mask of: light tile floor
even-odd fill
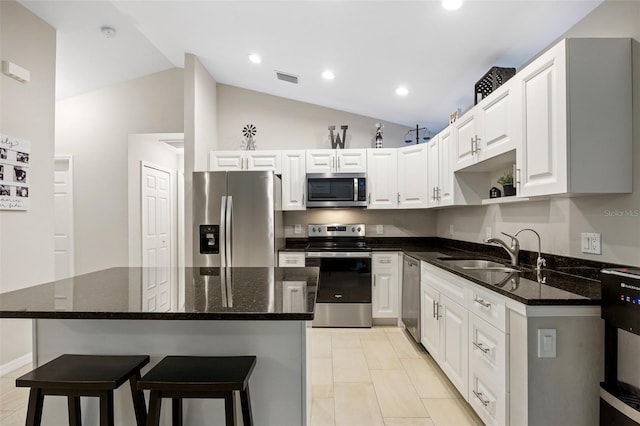
[[[312,328],[312,397],[311,426],[462,426],[483,424],[431,358],[421,347],[412,342],[403,329],[395,327],[374,327],[369,329]]]
[[[374,327],[370,329],[338,329],[312,328],[312,399],[311,426],[454,426],[483,425],[480,420],[424,350],[410,340],[402,329],[395,327]],[[0,426],[24,426],[29,389],[15,388],[15,379],[30,370],[32,366],[28,365],[0,378]]]

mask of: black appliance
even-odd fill
[[[327,208],[346,207],[366,207],[367,202],[366,175],[363,173],[330,173],[326,174],[307,174],[306,177],[307,196],[306,207],[323,207]]]
[[[372,319],[372,299],[371,250],[365,243],[365,224],[330,224],[326,225],[308,225],[309,244],[306,250],[305,266],[318,266],[320,271],[314,319],[312,325],[316,327],[371,327]]]
[[[602,294],[602,306],[601,315],[605,323],[605,377],[600,389],[600,426],[640,426],[640,418],[640,336],[640,268],[619,268],[601,270]]]

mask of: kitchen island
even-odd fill
[[[34,366],[43,364],[64,353],[87,354],[148,354],[153,361],[143,370],[143,374],[166,355],[231,356],[236,355],[256,355],[257,363],[250,380],[253,416],[256,425],[308,425],[310,413],[310,325],[313,318],[318,277],[318,268],[184,268],[172,269],[113,268],[6,293],[0,294],[0,318],[34,318]],[[220,400],[185,400],[185,424],[210,426],[224,423],[224,403]],[[67,424],[67,402],[60,397],[46,397],[43,415],[43,425]],[[116,424],[127,425],[136,423],[129,391],[124,385],[115,392]],[[97,418],[98,405],[94,398],[83,398],[83,416],[87,425]],[[184,277],[184,284],[169,286],[162,278],[173,274]],[[162,422],[169,424],[169,404],[163,404]]]

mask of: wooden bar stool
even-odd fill
[[[172,398],[172,425],[177,426],[182,426],[182,398],[220,398],[225,400],[225,417],[227,426],[232,426],[236,424],[234,390],[240,393],[243,422],[245,426],[253,426],[248,381],[256,363],[256,356],[218,357],[168,356],[163,359],[138,381],[138,390],[150,390],[149,412],[147,420],[147,426],[159,426],[161,403],[162,398]]]
[[[133,404],[136,417],[136,425],[143,426],[146,422],[146,409],[143,392],[137,389],[137,383],[141,376],[141,368],[150,362],[149,356],[87,355],[75,355],[65,354],[47,363],[16,379],[16,387],[30,387],[30,392],[26,422],[26,426],[37,426],[41,424],[44,395],[68,396],[68,403],[69,423],[73,426],[81,426],[81,419],[80,396],[100,397],[100,426],[114,426],[113,390],[122,385],[125,381],[129,380],[133,399]]]

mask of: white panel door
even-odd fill
[[[367,178],[368,200],[367,208],[372,209],[385,209],[396,208],[398,200],[397,195],[398,191],[397,186],[397,149],[393,148],[387,148],[385,149],[368,149],[367,158]]]
[[[336,171],[336,160],[334,150],[330,149],[322,149],[318,150],[306,150],[306,167],[307,173],[330,173]]]
[[[440,356],[440,326],[438,305],[439,301],[439,292],[430,286],[421,282],[421,343],[434,359],[439,362]]]
[[[476,107],[465,114],[454,123],[454,131],[456,134],[455,164],[454,170],[458,170],[468,166],[474,164],[476,160],[475,150],[473,148],[473,142],[478,136],[476,111]]]
[[[262,170],[273,171],[277,174],[282,173],[281,164],[281,151],[246,151],[246,164],[248,170]]]
[[[398,317],[399,271],[399,259],[397,253],[391,252],[389,253],[374,253],[372,261],[373,265],[372,317],[377,318],[394,318]]]
[[[489,159],[499,154],[515,149],[513,134],[513,124],[514,120],[511,114],[515,114],[515,107],[512,101],[514,97],[511,95],[512,87],[516,82],[510,81],[493,93],[490,99],[482,103],[480,111],[482,115],[480,122],[483,128],[481,133],[482,137],[480,151],[478,154],[481,160]]]
[[[365,173],[367,170],[367,149],[336,149],[336,171],[340,173]]]
[[[245,151],[211,151],[209,154],[209,171],[237,171],[246,169],[246,158]]]
[[[429,192],[428,197],[428,207],[434,207],[439,205],[438,198],[438,192],[440,188],[439,179],[439,167],[440,163],[439,148],[439,142],[438,135],[429,141],[427,145],[428,169],[428,188]]]
[[[54,244],[55,278],[57,280],[69,277],[74,275],[74,249],[73,216],[73,184],[72,180],[73,174],[72,157],[56,157],[55,161],[54,184]]]
[[[440,321],[441,340],[440,365],[451,381],[456,387],[463,397],[468,400],[468,348],[467,344],[468,340],[468,311],[442,294],[440,294],[440,303],[439,312],[441,316]]]
[[[450,127],[441,132],[438,144],[439,160],[439,179],[438,177],[439,185],[438,200],[440,206],[454,204],[454,181],[455,179],[453,165],[453,134]]]
[[[427,181],[427,145],[423,144],[398,149],[398,206],[401,208],[423,208],[427,206],[427,201],[429,192]]]
[[[143,239],[142,243],[143,257],[143,301],[145,309],[152,312],[157,311],[161,312],[169,309],[171,305],[171,284],[172,279],[171,268],[171,176],[169,172],[145,165],[142,168],[142,231]]]
[[[305,157],[305,150],[297,150],[293,151],[282,151],[282,208],[287,211],[292,210],[306,210],[305,199],[305,182],[306,178]]]

